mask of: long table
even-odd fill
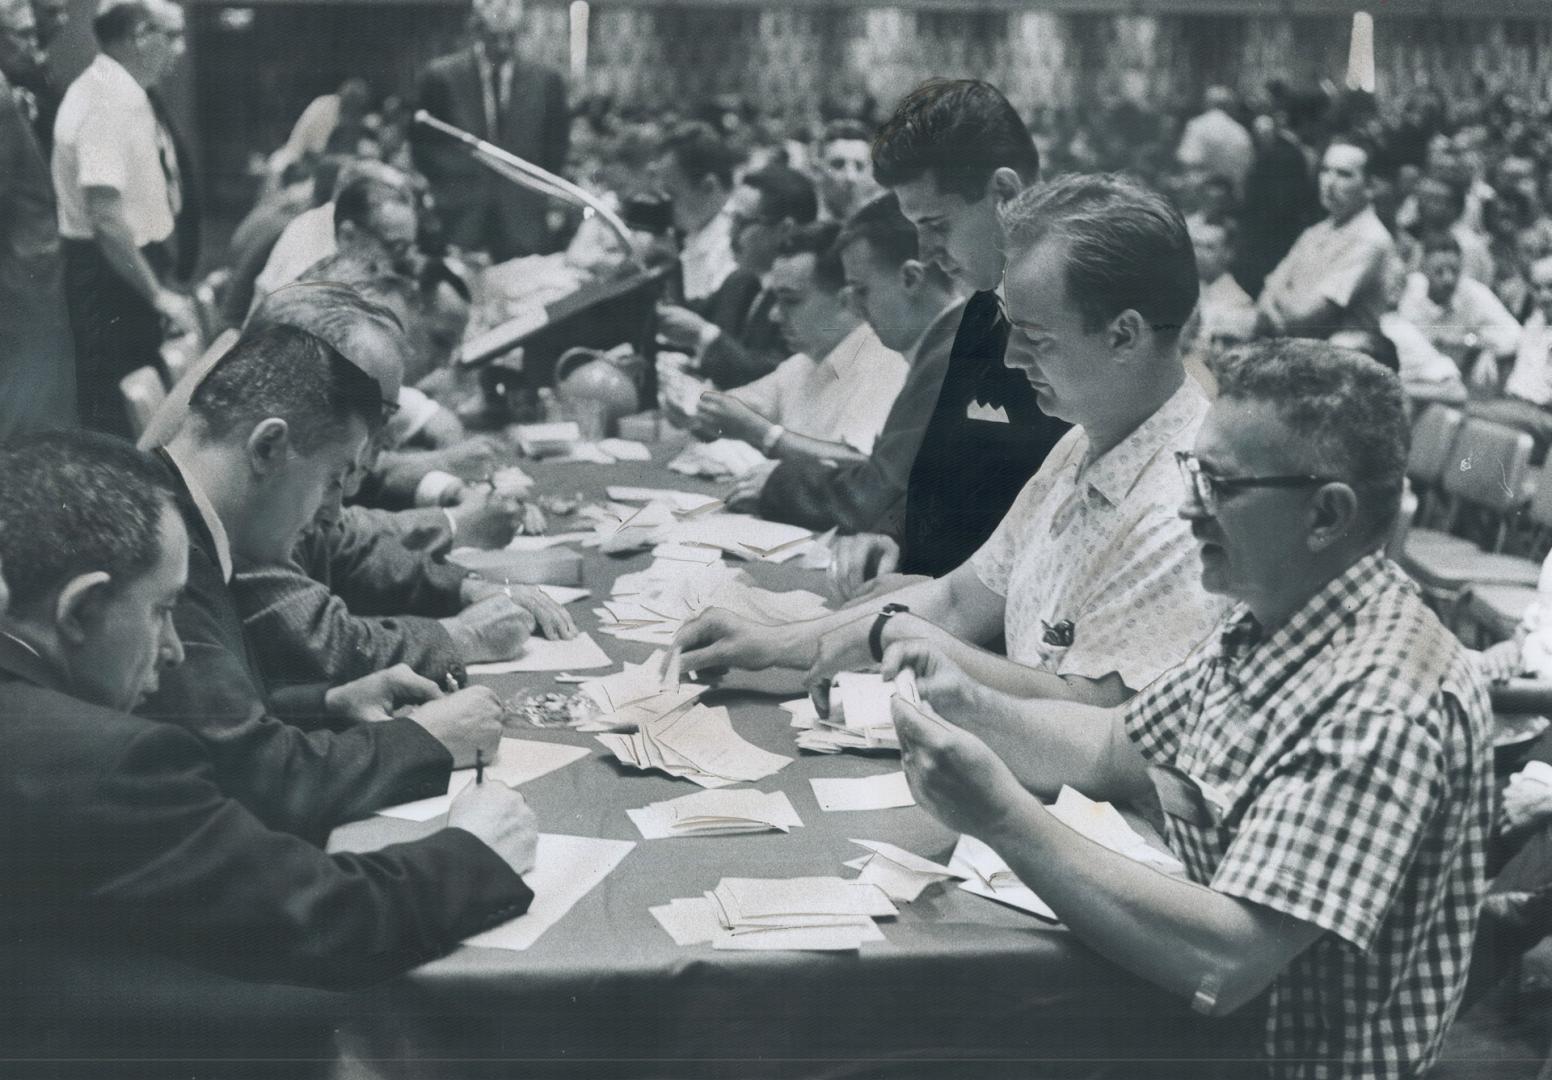
[[[1113,1075],[1242,1075],[1254,1017],[1208,1021],[1090,951],[1065,931],[946,883],[934,886],[882,926],[887,942],[865,944],[860,953],[728,952],[676,945],[647,911],[676,897],[696,897],[725,877],[851,876],[840,864],[862,853],[848,838],[884,840],[945,863],[957,838],[918,807],[871,812],[820,811],[808,781],[816,777],[857,777],[900,769],[898,757],[802,754],[778,702],[794,694],[713,690],[704,703],[727,706],[742,737],[795,760],[755,787],[786,792],[805,826],[790,833],[642,840],[624,811],[700,790],[688,782],[623,768],[590,735],[566,729],[529,729],[512,735],[589,747],[590,756],[523,786],[545,832],[638,841],[620,865],[527,951],[466,947],[353,999],[340,1028],[351,1077],[596,1076]],[[608,483],[718,492],[716,486],[671,474],[658,463],[615,465],[524,463],[546,490],[601,494]],[[591,611],[618,575],[645,567],[648,554],[619,558],[586,551],[583,580],[594,596],[571,606],[580,628],[597,630]],[[377,817],[337,829],[331,848],[365,850],[420,836],[438,825]],[[822,573],[757,563],[749,572],[767,588],[823,590]],[[549,674],[481,678],[503,695],[558,688]],[[652,649],[594,633],[615,661],[641,661]]]

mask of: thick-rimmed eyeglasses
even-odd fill
[[[1216,515],[1222,495],[1236,490],[1254,488],[1292,488],[1318,486],[1326,483],[1343,482],[1339,478],[1309,474],[1296,474],[1238,477],[1224,477],[1205,471],[1196,455],[1189,451],[1176,451],[1175,457],[1188,491],[1200,509],[1209,516]]]

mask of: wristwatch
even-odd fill
[[[883,658],[883,644],[882,637],[885,625],[894,615],[910,611],[907,606],[899,603],[886,603],[875,619],[871,627],[868,638],[868,642],[871,655],[876,662],[881,662]]]

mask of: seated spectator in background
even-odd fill
[[[297,119],[285,144],[270,155],[266,163],[266,170],[270,178],[280,178],[291,167],[323,156],[334,145],[349,147],[355,138],[366,131],[363,124],[371,105],[371,89],[363,78],[349,78],[334,93],[321,95],[310,102]]]
[[[1204,111],[1185,124],[1176,154],[1177,161],[1198,184],[1210,177],[1221,177],[1229,182],[1233,195],[1242,192],[1255,158],[1254,147],[1250,134],[1232,114],[1239,108],[1236,96],[1227,86],[1211,86],[1205,92]]]
[[[1465,224],[1466,189],[1435,175],[1425,175],[1418,181],[1413,193],[1417,208],[1416,230],[1420,242],[1412,246],[1409,268],[1414,271],[1422,270],[1426,255],[1426,243],[1431,235],[1446,234],[1455,240],[1459,249],[1460,274],[1490,287],[1495,279],[1494,263],[1486,237]]]
[[[265,295],[299,278],[307,268],[337,251],[342,224],[349,221],[351,228],[345,232],[354,240],[369,240],[377,227],[373,212],[389,203],[387,235],[395,249],[402,249],[403,204],[407,203],[412,215],[418,212],[410,178],[400,171],[376,161],[356,159],[339,168],[332,199],[292,219],[277,239],[263,268],[254,281],[253,302],[255,306]],[[352,190],[343,219],[338,212],[336,200],[348,189]]]
[[[659,336],[672,348],[692,354],[698,371],[720,389],[731,389],[770,373],[787,355],[780,327],[772,317],[776,294],[765,283],[781,244],[793,227],[813,223],[818,212],[814,184],[797,171],[781,165],[770,165],[744,177],[730,199],[731,243],[738,266],[709,298],[689,306],[659,305]]]
[[[1441,233],[1428,236],[1421,244],[1421,270],[1410,274],[1397,310],[1402,317],[1425,333],[1432,345],[1455,362],[1464,379],[1488,394],[1496,394],[1500,381],[1500,366],[1514,355],[1521,332],[1520,325],[1506,309],[1486,283],[1463,275],[1460,248],[1453,234]]]
[[[903,533],[904,506],[911,468],[941,388],[964,302],[935,263],[921,261],[915,227],[901,214],[896,196],[888,192],[859,209],[843,227],[835,246],[841,258],[849,301],[875,333],[883,347],[899,352],[908,364],[908,373],[867,459],[835,466],[798,458],[785,459],[770,473],[759,494],[759,513],[763,518],[799,524],[818,530],[837,528],[846,533],[870,532],[887,535],[898,541]]]
[[[1385,261],[1395,250],[1394,242],[1373,211],[1369,189],[1371,151],[1339,138],[1332,141],[1323,155],[1319,176],[1320,200],[1329,216],[1307,229],[1268,277],[1258,300],[1257,336],[1295,336],[1325,338],[1340,328],[1374,329],[1383,310],[1383,270]]]
[[[844,223],[854,212],[880,194],[881,188],[874,179],[871,155],[872,133],[859,121],[841,119],[826,124],[819,141],[819,152],[814,168],[819,194],[819,211],[821,220]]]
[[[1536,309],[1533,287],[1529,281],[1530,268],[1539,260],[1552,254],[1552,219],[1542,217],[1523,230],[1518,230],[1514,238],[1514,256],[1511,264],[1495,284],[1495,293],[1514,317],[1523,324]]]
[[[888,594],[888,605],[845,609],[823,619],[772,627],[714,608],[684,626],[677,637],[685,670],[714,666],[807,668],[810,682],[881,659],[883,646],[906,637],[938,643],[977,682],[1015,698],[1056,697],[1117,704],[1184,659],[1222,611],[1200,588],[1191,532],[1169,499],[1179,484],[1173,453],[1191,446],[1208,405],[1198,385],[1185,375],[1178,353],[1178,337],[1198,298],[1194,262],[1183,218],[1165,198],[1120,175],[1072,174],[1022,193],[1002,212],[1007,246],[1008,366],[1025,374],[1044,409],[1077,425],[1050,454],[986,544],[970,560],[944,577],[915,583]],[[1006,637],[1007,658],[976,648]]]
[[[533,867],[535,822],[521,795],[491,778],[457,796],[443,830],[365,855],[327,854],[234,799],[220,751],[179,726],[129,714],[201,646],[181,643],[173,615],[189,572],[189,536],[161,468],[125,443],[79,434],[54,434],[0,451],[0,562],[11,589],[0,583],[0,742],[7,765],[0,777],[0,807],[8,823],[0,850],[7,871],[0,885],[0,920],[9,950],[83,950],[97,956],[143,951],[248,980],[333,987],[355,986],[387,977],[452,950],[461,939],[523,913],[533,896],[520,877]],[[58,1041],[61,1025],[98,1023],[50,999],[7,1016],[7,1043],[39,1029]],[[75,1054],[91,1044],[85,1031],[65,1044]],[[283,788],[303,777],[279,772],[269,779]],[[203,1042],[209,1033],[183,1032],[181,1036]]]
[[[1394,370],[1398,371],[1409,405],[1417,406],[1436,401],[1457,405],[1467,399],[1468,391],[1455,361],[1437,349],[1425,333],[1396,310],[1404,295],[1409,277],[1404,261],[1397,255],[1388,260],[1384,272],[1385,299],[1389,309],[1380,318],[1378,334],[1395,358]],[[1375,347],[1368,345],[1377,332],[1353,330],[1339,331],[1331,336],[1330,342],[1386,362]]]
[[[1548,326],[1552,315],[1552,257],[1544,257],[1531,266],[1529,275],[1536,307],[1522,327],[1513,367],[1503,387],[1504,394],[1501,398],[1473,403],[1471,412],[1515,427],[1530,433],[1535,441],[1532,462],[1537,465],[1543,460],[1552,441],[1552,354],[1552,329]]]
[[[1382,555],[1401,500],[1408,436],[1399,382],[1376,364],[1322,343],[1283,341],[1233,351],[1217,371],[1221,391],[1191,453],[1180,456],[1190,490],[1181,509],[1198,541],[1202,586],[1239,602],[1197,653],[1117,710],[1041,702],[1017,725],[988,720],[984,692],[929,646],[906,642],[886,656],[884,675],[911,667],[928,706],[893,704],[907,776],[919,802],[951,828],[986,841],[1087,945],[1211,1015],[1231,1014],[1267,991],[1263,1052],[1275,1076],[1425,1076],[1458,1009],[1470,959],[1492,812],[1491,712],[1483,684],[1460,644],[1422,602],[1412,582]],[[1160,804],[1170,848],[1185,863],[1186,879],[1172,877],[1104,848],[1057,821],[1042,805],[1067,783],[1095,799]]]
[[[203,378],[190,400],[188,420],[156,456],[164,467],[190,539],[189,578],[171,613],[187,659],[161,677],[159,689],[138,708],[141,715],[183,726],[202,739],[214,761],[220,786],[270,826],[317,840],[338,824],[389,804],[443,793],[452,767],[473,765],[476,753],[493,754],[499,737],[500,704],[490,691],[481,687],[446,696],[433,684],[400,667],[340,686],[272,688],[258,669],[232,593],[231,578],[237,565],[282,563],[289,558],[303,529],[338,491],[386,412],[381,383],[314,336],[291,327],[274,327],[246,337]],[[339,731],[306,730],[291,722],[343,725]]]
[[[1233,260],[1234,227],[1228,220],[1187,220],[1195,256],[1200,295],[1196,312],[1183,335],[1182,351],[1188,371],[1210,395],[1214,386],[1207,361],[1229,345],[1249,340],[1255,327],[1256,313],[1254,300],[1243,290],[1228,269]]]
[[[907,368],[902,356],[882,344],[872,329],[847,306],[844,269],[834,245],[841,227],[828,223],[798,227],[784,240],[769,277],[776,304],[773,315],[794,354],[767,376],[725,394],[710,390],[701,396],[694,422],[695,431],[709,436],[741,439],[778,461],[797,457],[808,461],[857,462],[866,459],[904,382]],[[775,462],[742,481],[734,499],[753,499]]]
[[[653,181],[671,198],[674,222],[681,236],[682,296],[688,302],[701,301],[713,295],[737,266],[732,249],[732,208],[729,201],[734,185],[734,171],[740,156],[707,124],[693,120],[679,125],[665,138],[649,168]]]

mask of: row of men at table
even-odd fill
[[[914,396],[899,393],[869,454],[792,456],[791,485],[852,537],[837,545],[837,577],[873,580],[854,603],[815,623],[771,627],[711,609],[680,631],[684,667],[804,668],[815,681],[872,663],[916,673],[924,705],[894,704],[906,772],[919,803],[953,828],[985,839],[1091,948],[1216,1016],[1265,1000],[1264,1054],[1278,1075],[1417,1076],[1430,1067],[1460,1000],[1480,899],[1492,798],[1487,693],[1468,656],[1381,552],[1399,509],[1408,434],[1400,380],[1379,363],[1323,342],[1278,338],[1223,357],[1212,404],[1182,365],[1179,342],[1199,295],[1191,237],[1169,200],[1124,177],[1076,175],[1037,185],[1039,159],[1019,116],[990,85],[932,82],[905,98],[874,144],[875,173],[895,200],[864,208],[824,250],[804,250],[810,282],[775,280],[780,305],[793,307],[833,261],[880,338],[897,334],[913,381],[930,356],[941,372]],[[573,634],[571,621],[540,595],[465,578],[430,559],[466,508],[390,513],[340,505],[382,461],[406,366],[406,333],[366,260],[346,251],[265,300],[234,348],[205,362],[147,432],[148,453],[97,435],[50,434],[0,450],[0,561],[10,598],[0,626],[1,733],[5,932],[20,943],[118,940],[249,979],[345,986],[403,971],[526,909],[536,823],[519,794],[490,780],[455,797],[446,829],[369,855],[325,855],[320,842],[334,826],[392,803],[444,792],[450,772],[496,750],[501,706],[489,689],[443,690],[457,663],[512,649],[526,630]],[[1165,877],[1070,832],[1042,808],[1063,782],[1097,798],[1156,806],[1186,877]],[[439,605],[456,655],[438,667],[406,644],[401,615]],[[915,450],[891,462],[881,451],[902,408],[914,408]],[[486,503],[468,501],[486,543],[505,543]],[[782,460],[762,487],[782,476],[790,432],[760,434]],[[739,413],[711,399],[710,422],[734,429]],[[940,270],[978,290],[957,304]]]

